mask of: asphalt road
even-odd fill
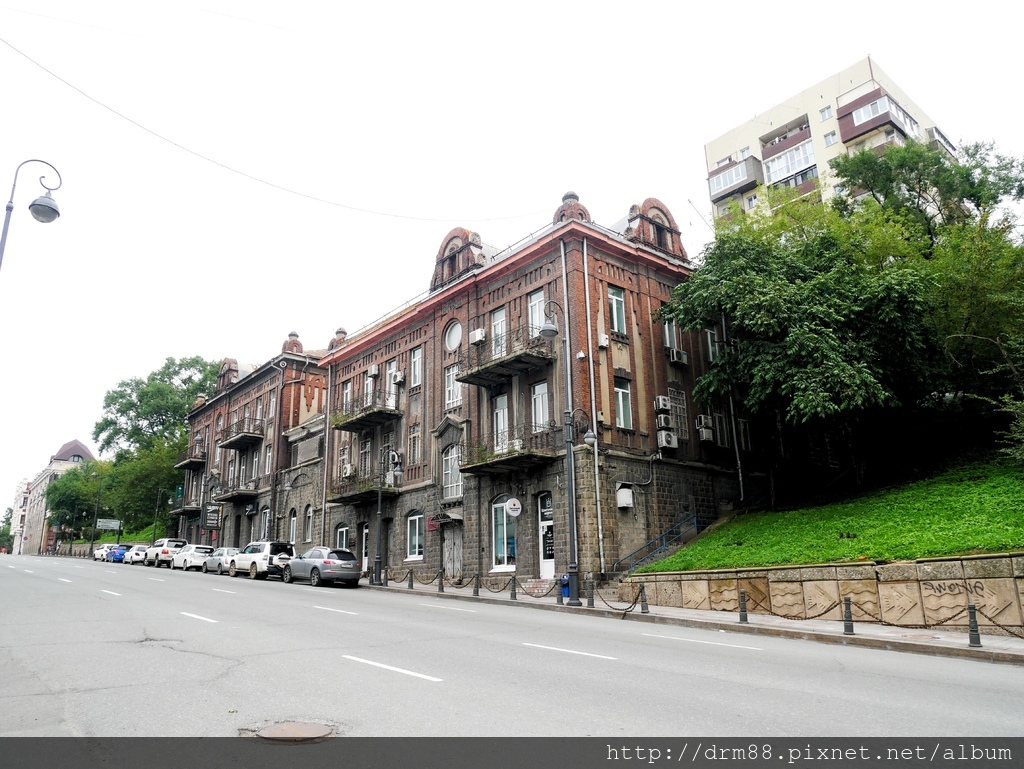
[[[795,736],[1024,736],[1024,667],[642,623],[367,589],[322,588],[70,559],[3,555],[0,570],[0,736],[233,736],[286,720],[330,724],[340,736]]]

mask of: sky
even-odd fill
[[[352,333],[426,291],[443,236],[455,226],[466,227],[500,250],[548,224],[565,191],[575,191],[596,222],[611,227],[648,196],[660,199],[674,214],[689,254],[696,258],[711,237],[704,144],[868,55],[956,142],[993,141],[1001,152],[1024,157],[1024,114],[1004,84],[1018,66],[1018,23],[1009,23],[1010,3],[986,3],[942,12],[917,4],[889,4],[883,12],[793,0],[777,15],[762,3],[604,2],[391,2],[219,0],[49,0],[0,0],[0,187],[5,195],[22,160],[43,159],[60,171],[59,221],[37,224],[26,208],[56,176],[38,162],[21,167],[0,278],[0,493],[0,511],[13,502],[21,481],[33,479],[62,445],[75,438],[90,446],[105,394],[126,379],[146,377],[171,356],[260,364],[274,357],[293,330],[307,349],[322,349],[340,326]]]

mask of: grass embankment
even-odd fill
[[[888,562],[926,558],[1024,550],[1024,469],[993,462],[968,464],[925,479],[839,503],[797,510],[745,513],[705,535],[664,560],[644,567],[637,572],[651,572],[867,561]]]

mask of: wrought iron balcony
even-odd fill
[[[355,397],[341,408],[333,411],[331,417],[331,426],[336,429],[353,432],[357,432],[389,422],[402,416],[402,412],[398,407],[398,391],[379,388],[360,397]]]
[[[355,504],[364,503],[376,500],[381,479],[376,470],[370,472],[366,474],[360,474],[349,468],[349,475],[332,480],[329,486],[327,500],[336,503]],[[385,473],[380,489],[382,498],[390,498],[399,495],[399,489],[391,473]]]
[[[463,383],[485,386],[506,382],[513,377],[552,363],[556,356],[552,340],[539,336],[537,330],[527,326],[505,332],[500,336],[488,338],[481,342],[464,346],[459,351],[459,373],[455,379]]]
[[[202,444],[193,444],[185,451],[178,454],[174,468],[188,470],[200,470],[206,466],[207,456],[207,452],[205,448]]]
[[[486,436],[482,444],[467,443],[463,449],[460,469],[461,473],[473,475],[490,475],[529,469],[552,461],[557,457],[558,445],[555,440],[558,433],[546,425],[526,423],[508,430]]]
[[[217,435],[218,445],[221,449],[241,450],[262,442],[263,438],[264,426],[263,419],[243,418],[220,430]]]
[[[258,479],[252,479],[244,482],[233,481],[223,484],[217,488],[212,496],[215,502],[229,502],[250,500],[256,498],[260,492]]]

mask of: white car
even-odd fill
[[[145,566],[149,566],[153,565],[158,567],[162,564],[170,565],[173,555],[188,544],[186,540],[175,538],[163,538],[157,540],[152,546],[147,549],[143,562]]]
[[[229,548],[218,548],[211,553],[203,564],[201,569],[204,574],[213,572],[219,575],[226,574],[229,569],[231,558],[239,552],[239,548],[227,547]]]
[[[214,549],[212,546],[190,544],[183,547],[173,555],[170,561],[170,570],[181,568],[186,571],[193,569],[200,569]]]
[[[93,555],[94,561],[105,561],[107,551],[116,548],[116,544],[107,543],[96,548]]]
[[[263,540],[250,543],[238,553],[231,557],[229,568],[229,576],[235,577],[241,574],[247,574],[251,580],[264,579],[270,575],[282,575],[285,566],[294,555],[294,549],[291,543],[282,541],[268,541]]]
[[[131,565],[142,562],[144,561],[147,548],[145,545],[135,545],[125,553],[122,563]]]

